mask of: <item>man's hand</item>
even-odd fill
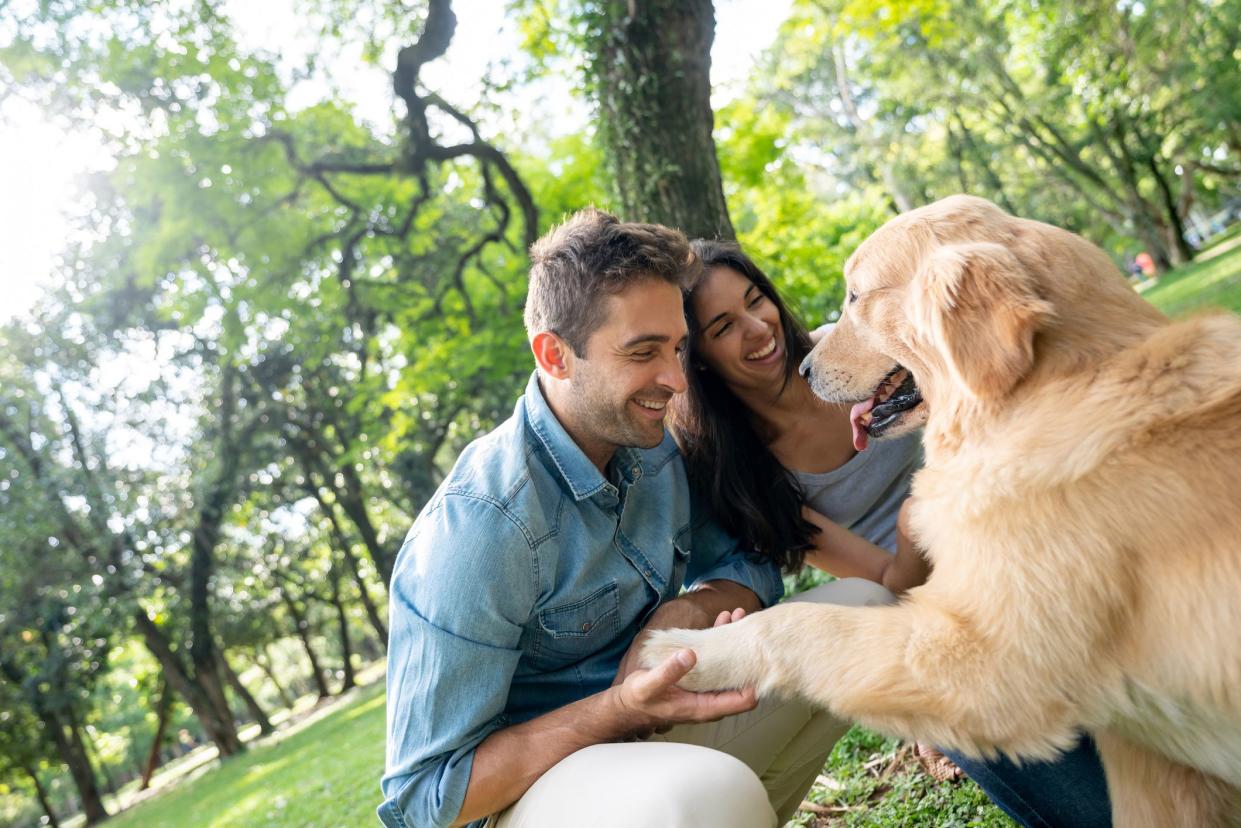
[[[613,688],[619,715],[626,721],[633,736],[641,738],[680,723],[709,722],[751,710],[758,704],[755,688],[714,692],[697,693],[684,690],[676,686],[677,682],[689,672],[697,661],[692,649],[679,651],[652,669],[638,669],[631,672],[619,686]],[[722,612],[720,617],[732,619],[733,613]]]
[[[647,624],[634,639],[621,661],[612,686],[620,685],[639,665],[639,654],[644,643],[652,631],[662,629],[701,629],[709,626],[717,626],[739,620],[746,615],[746,609],[740,607],[730,610],[722,610],[713,616],[698,603],[690,598],[694,593],[664,604],[656,610]]]

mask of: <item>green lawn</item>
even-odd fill
[[[214,766],[195,779],[183,781],[154,798],[132,808],[108,823],[115,828],[251,828],[337,828],[379,824],[374,812],[380,800],[378,782],[383,766],[385,728],[383,680],[362,689],[354,699],[342,703],[318,720],[251,748],[242,756]]]
[[[1144,292],[1143,296],[1165,312],[1174,316],[1190,311],[1210,307],[1224,308],[1241,313],[1241,244],[1236,244],[1214,256],[1177,269],[1167,274]]]

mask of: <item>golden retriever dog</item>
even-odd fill
[[[1074,742],[1079,728],[1093,733],[1103,759],[1117,827],[1241,825],[1241,318],[1222,313],[1172,322],[1134,293],[1102,251],[1067,231],[1010,216],[978,197],[954,196],[886,223],[853,254],[846,267],[847,299],[839,322],[801,366],[819,397],[852,404],[857,444],[924,425],[926,465],[914,480],[910,524],[935,567],[929,580],[894,606],[859,608],[787,603],[715,629],[656,633],[643,653],[648,666],[680,648],[693,648],[698,664],[682,683],[695,691],[755,685],[761,694],[797,694],[876,729],[978,755],[1049,759]]]

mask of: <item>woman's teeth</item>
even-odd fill
[[[758,360],[766,357],[773,353],[776,347],[776,341],[773,336],[764,347],[746,356],[745,359],[750,360]]]

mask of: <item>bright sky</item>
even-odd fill
[[[97,138],[87,133],[66,133],[52,124],[37,108],[12,96],[0,103],[0,322],[25,312],[54,272],[57,256],[69,231],[67,219],[83,200],[80,182],[84,175],[113,165]],[[447,55],[424,69],[424,81],[451,102],[467,103],[478,98],[480,81],[494,58],[519,53],[519,38],[505,16],[506,0],[459,0],[455,5],[459,25]],[[717,29],[712,55],[716,105],[738,93],[756,58],[773,40],[779,23],[786,17],[792,0],[716,0]],[[263,3],[231,0],[227,9],[237,22],[243,47],[268,48],[277,43],[292,66],[317,43],[311,31],[293,11],[295,0],[268,0]],[[384,123],[392,106],[390,79],[383,70],[363,64],[359,49],[319,57],[330,66],[329,77],[344,98],[355,101],[359,115],[375,124]],[[522,92],[523,98],[510,112],[541,112],[539,117],[568,131],[580,127],[586,114],[563,81],[552,81],[543,88]],[[305,81],[293,90],[292,105],[308,105],[320,99],[327,89],[325,80]]]

